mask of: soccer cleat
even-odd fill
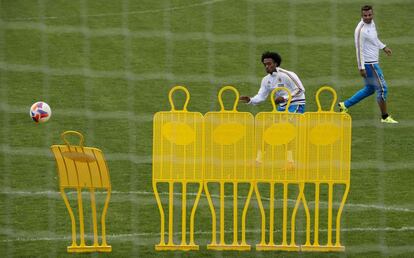
[[[340,112],[343,113],[347,113],[348,111],[348,107],[347,109],[344,103],[345,102],[339,102],[338,104]]]
[[[381,118],[381,122],[384,123],[388,123],[392,124],[399,123],[399,122],[395,120],[390,116],[386,117],[388,118],[382,119]]]

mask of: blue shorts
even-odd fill
[[[297,105],[290,105],[288,109],[288,112],[293,113],[299,113],[303,114],[305,111],[305,104],[299,104]],[[278,111],[285,111],[286,107],[287,106],[280,107],[279,105],[277,108]]]
[[[385,102],[387,95],[387,85],[383,75],[383,73],[378,63],[374,63],[376,64],[365,64],[365,68],[367,75],[368,76],[364,79],[366,87],[371,88],[372,91],[376,91],[378,100],[384,100]]]
[[[387,97],[387,85],[384,78],[382,71],[377,62],[374,64],[365,64],[366,78],[364,79],[365,85],[362,89],[355,93],[351,98],[347,99],[344,103],[345,107],[349,108],[350,107],[356,104],[365,98],[375,93],[376,92],[377,101],[385,101]]]

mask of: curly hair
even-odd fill
[[[374,10],[373,9],[373,7],[369,5],[366,5],[361,7],[361,12],[364,11]]]
[[[263,53],[261,58],[262,64],[265,58],[271,58],[277,65],[275,66],[279,67],[280,66],[282,61],[281,57],[278,53],[274,52],[267,51]]]

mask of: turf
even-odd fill
[[[58,190],[57,170],[49,146],[62,143],[59,135],[66,130],[78,130],[86,136],[86,145],[101,148],[108,160],[113,191],[107,218],[108,243],[114,248],[111,254],[98,254],[102,257],[181,257],[183,252],[155,252],[154,247],[159,241],[160,217],[152,191],[152,116],[159,111],[169,110],[168,93],[173,85],[185,85],[192,94],[188,110],[204,113],[218,110],[217,92],[224,85],[234,85],[244,96],[257,93],[264,70],[260,60],[260,54],[266,50],[277,50],[283,57],[282,67],[297,72],[306,87],[307,111],[316,111],[315,93],[321,85],[330,85],[335,88],[341,100],[349,97],[363,85],[357,70],[353,42],[354,29],[359,19],[359,8],[366,2],[357,0],[336,1],[236,0],[90,1],[54,1],[0,0],[0,257],[70,257],[65,248],[70,244],[70,223],[68,214]],[[401,122],[397,125],[384,125],[379,122],[379,111],[373,96],[350,109],[353,120],[351,190],[343,214],[341,239],[347,250],[339,254],[260,252],[222,252],[205,250],[211,239],[211,217],[205,195],[201,198],[196,217],[196,239],[201,251],[185,253],[189,257],[271,257],[278,255],[290,257],[409,257],[414,255],[414,192],[412,176],[414,169],[412,130],[414,126],[412,81],[414,65],[414,6],[410,0],[373,1],[380,39],[394,50],[392,58],[381,54],[381,66],[389,87],[388,107],[393,117]],[[51,120],[44,124],[34,124],[28,115],[31,104],[39,100],[46,101],[54,111]],[[260,215],[257,208],[257,201],[253,199],[248,216],[248,240],[253,246],[260,241]],[[239,110],[254,113],[270,110],[270,102],[255,107],[240,105]],[[231,237],[231,217],[226,222],[227,238]],[[303,210],[299,210],[299,227],[304,228]],[[177,107],[182,107],[183,95],[174,98]],[[303,243],[304,231],[298,230],[298,242]],[[322,218],[326,215],[326,202],[321,206]],[[104,195],[98,194],[98,204],[103,204]],[[83,254],[76,257],[97,257],[97,254]],[[91,230],[90,220],[87,216],[86,230]],[[310,187],[306,195],[311,196],[314,190]],[[281,213],[279,200],[275,212]],[[177,232],[181,220],[176,216]],[[75,194],[68,192],[73,203]],[[176,202],[178,209],[180,198],[177,194]],[[328,226],[321,220],[321,229]],[[159,190],[167,192],[167,187],[163,186]],[[289,198],[294,199],[294,188]],[[321,241],[327,241],[322,232]],[[232,102],[229,95],[225,102]],[[231,196],[225,202],[231,204]],[[324,98],[325,106],[330,101]]]

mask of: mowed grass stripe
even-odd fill
[[[154,192],[138,191],[130,191],[126,192],[118,191],[112,191],[113,198],[111,198],[111,202],[132,202],[144,204],[145,203],[155,203]],[[345,206],[345,210],[380,210],[382,211],[412,213],[414,212],[413,208],[393,206],[389,206],[378,204],[373,204],[351,203],[347,202]],[[30,197],[37,198],[37,196],[53,199],[61,199],[61,195],[60,192],[54,191],[33,191],[27,190],[23,191],[13,190],[7,191],[0,191],[0,195],[5,195],[13,197]],[[72,191],[67,191],[68,199],[71,200],[76,200],[77,193]],[[227,203],[231,204],[233,200],[233,196],[229,195],[225,195],[224,197]],[[320,200],[320,208],[327,209],[328,207],[328,202]],[[295,206],[296,200],[294,199],[288,199],[289,206]],[[313,201],[307,201],[309,207],[312,211],[314,203]],[[95,195],[102,195],[106,196],[106,192],[96,191]],[[279,208],[283,199],[276,199],[274,200],[280,204],[274,206]],[[158,192],[162,196],[169,196],[169,192]],[[211,194],[212,199],[218,199],[221,197],[215,194]],[[174,194],[175,198],[179,198],[183,194],[175,192]],[[195,197],[196,193],[189,192],[186,196]],[[83,190],[82,195],[88,198],[89,193]],[[337,208],[340,204],[340,202],[333,202],[333,206]],[[244,200],[247,198],[243,196],[238,196],[238,200]],[[264,201],[269,201],[269,197],[260,197]],[[175,206],[177,207],[181,207],[181,203],[177,202]],[[268,207],[268,203],[263,203],[264,207]],[[202,193],[202,198],[206,198],[204,193]],[[125,200],[124,196],[130,196]],[[145,196],[150,196],[150,199]]]
[[[354,42],[352,37],[326,36],[299,36],[293,35],[263,36],[257,36],[250,34],[216,34],[213,32],[173,32],[169,30],[135,31],[125,28],[107,28],[93,29],[83,26],[53,25],[48,25],[41,23],[29,22],[7,22],[3,21],[4,28],[8,30],[34,30],[52,34],[83,34],[89,37],[102,37],[125,36],[135,39],[143,39],[164,38],[168,37],[168,39],[176,42],[194,40],[203,40],[215,43],[249,43],[272,44],[282,44],[286,43],[300,46],[315,45],[353,46]],[[414,37],[406,36],[399,36],[397,37],[383,37],[382,40],[388,44],[397,46],[400,45],[414,44]]]
[[[197,8],[203,8],[206,6],[212,5],[223,2],[232,2],[228,0],[209,0],[198,3],[185,4],[176,6],[170,6],[163,8],[152,8],[141,10],[132,11],[124,12],[111,12],[96,14],[83,14],[79,16],[78,15],[62,16],[43,16],[42,19],[45,20],[53,20],[73,18],[80,17],[102,17],[121,16],[126,14],[131,15],[154,14],[168,12],[180,11],[188,9]],[[12,18],[8,21],[23,21],[38,20],[40,17],[23,17],[21,18]],[[392,4],[411,3],[410,0],[389,0],[386,4]],[[265,4],[275,2],[271,0],[247,0],[248,2],[261,3]],[[358,0],[344,0],[340,3],[345,4],[353,3],[358,4],[361,2]],[[297,5],[310,2],[307,0],[296,0],[295,3]],[[318,3],[331,2],[328,0],[313,0],[312,2],[316,4]],[[289,2],[289,0],[284,0],[283,2]],[[191,12],[191,10],[188,11]]]
[[[21,232],[14,238],[2,239],[0,242],[19,242],[42,241],[55,241],[70,240],[71,238],[68,234],[67,236],[61,235],[57,235],[53,232],[44,232],[37,237],[30,237],[33,235],[30,233]],[[140,244],[147,245],[152,245],[160,241],[159,240],[158,237],[162,234],[153,232],[142,232],[138,233],[114,234],[107,234],[108,240],[115,241],[126,241],[130,240],[133,241],[135,237],[146,237],[141,239]],[[407,227],[395,228],[391,227],[379,228],[366,227],[364,228],[341,228],[341,232],[409,232],[414,231],[414,227]],[[213,233],[210,231],[195,231],[194,234],[197,235],[210,235]],[[262,232],[259,230],[252,230],[246,229],[246,233],[253,233],[258,234]],[[93,240],[93,235],[89,234],[85,234],[85,240]],[[319,232],[327,232],[328,230],[324,228],[319,228]],[[305,230],[297,230],[296,233],[305,233]],[[181,232],[174,232],[173,234],[177,236],[181,235]],[[280,233],[283,231],[276,229],[273,231],[276,233]],[[359,246],[354,246],[350,245],[346,247],[350,249]],[[234,231],[225,230],[226,235]],[[414,247],[410,245],[405,247],[411,247],[414,251]],[[332,231],[334,232],[337,230],[333,227]],[[309,231],[313,234],[313,228]],[[287,232],[291,232],[288,228]],[[190,232],[186,232],[188,236]],[[153,237],[152,239],[147,237]],[[239,235],[241,232],[239,230]],[[143,240],[147,239],[148,241]]]
[[[158,80],[179,81],[184,81],[187,83],[195,83],[206,82],[210,84],[221,84],[226,81],[231,81],[237,89],[237,84],[241,84],[248,83],[256,85],[260,84],[260,78],[252,75],[240,75],[218,76],[211,74],[189,74],[159,73],[146,73],[140,74],[122,71],[101,71],[83,68],[56,68],[22,64],[13,64],[4,62],[0,62],[0,70],[12,72],[34,73],[47,74],[51,76],[76,76],[92,78],[98,78],[121,79],[133,81],[137,82],[142,81]],[[333,75],[328,76],[323,76],[307,78],[302,78],[303,84],[312,86],[326,84],[323,82],[333,82],[332,86],[338,85],[342,88],[351,87],[355,87],[355,85],[362,85],[360,78],[350,79],[338,79]],[[387,80],[388,84],[398,88],[412,87],[412,84],[413,79],[391,79]]]
[[[83,117],[92,120],[110,119],[111,120],[117,119],[122,120],[130,120],[131,122],[148,123],[153,122],[154,113],[137,113],[133,111],[99,111],[88,109],[79,109],[75,108],[67,109],[55,108],[57,109],[53,109],[53,114],[57,114],[65,116],[74,117]],[[352,119],[352,127],[369,127],[384,128],[388,127],[393,128],[392,126],[396,128],[409,128],[414,127],[414,120],[399,120],[400,124],[397,125],[390,125],[378,123],[372,123],[379,119],[371,120],[373,119]],[[17,105],[11,105],[6,102],[2,102],[4,103],[0,103],[0,111],[11,114],[27,114],[30,107]],[[170,111],[168,110],[159,110],[162,111]]]
[[[175,6],[163,8],[157,8],[159,9],[154,8],[145,10],[134,11],[120,12],[111,12],[99,14],[86,14],[80,15],[81,18],[88,17],[99,17],[118,16],[129,15],[152,14],[175,11],[206,6],[209,5],[225,1],[227,0],[209,0],[207,1],[203,1],[200,3],[195,3],[184,5]],[[51,20],[71,18],[77,17],[79,16],[46,16],[42,17],[42,19],[47,20]],[[40,17],[26,17],[22,18],[9,19],[14,21],[25,20],[38,20]]]
[[[414,162],[384,162],[380,160],[378,161],[353,161],[351,165],[351,170],[378,169],[380,168],[381,171],[391,171],[410,172],[414,167]],[[4,153],[9,155],[22,156],[54,157],[51,152],[49,148],[39,147],[18,147],[2,144],[0,144],[0,153]],[[123,161],[130,162],[136,164],[148,164],[152,163],[153,156],[149,155],[136,155],[132,153],[104,153],[105,157],[107,161]]]
[[[178,10],[173,8],[212,1],[206,0],[162,2],[146,1],[101,2],[90,0],[86,2],[49,2],[44,13],[40,8],[44,2],[11,2],[2,6],[0,25],[4,37],[0,63],[1,97],[0,109],[5,123],[0,148],[4,170],[0,200],[5,202],[6,211],[0,217],[3,233],[0,248],[6,256],[43,256],[48,253],[56,257],[67,257],[66,246],[70,244],[70,220],[58,190],[58,182],[54,160],[48,146],[60,142],[59,135],[65,129],[74,129],[85,133],[86,140],[104,151],[111,173],[114,192],[108,212],[109,218],[108,232],[114,248],[111,255],[118,257],[179,257],[183,252],[155,252],[153,246],[159,242],[159,214],[151,188],[151,125],[154,112],[169,109],[167,98],[169,87],[177,83],[189,86],[191,111],[217,110],[217,89],[226,83],[233,84],[244,94],[256,94],[264,71],[259,59],[263,50],[279,51],[285,59],[282,65],[298,73],[307,89],[308,111],[315,110],[314,92],[322,83],[334,86],[340,96],[350,97],[363,84],[355,67],[355,51],[353,45],[353,31],[359,19],[360,2],[353,0],[334,2],[330,0],[296,1],[249,0],[245,1],[226,0],[207,5]],[[413,82],[411,53],[414,46],[413,21],[408,18],[413,9],[410,0],[377,1],[373,3],[381,40],[393,49],[394,56],[388,59],[381,52],[381,63],[390,91],[390,113],[401,123],[395,127],[379,123],[378,111],[374,96],[352,109],[353,131],[351,190],[344,210],[342,240],[347,252],[333,256],[372,257],[398,255],[408,258],[414,251],[409,239],[413,236],[412,224],[409,219],[414,209],[410,201],[411,192],[409,174],[414,166],[409,154],[411,143],[410,130],[414,125],[410,114],[412,94],[408,89]],[[27,114],[32,99],[42,98],[42,79],[48,76],[53,87],[51,102],[58,100],[52,107],[54,115],[48,123],[38,126],[31,123]],[[196,240],[207,242],[211,239],[211,215],[203,195],[202,207],[196,217],[201,224]],[[199,252],[188,253],[193,257],[251,257],[249,252],[210,252],[202,244]],[[7,240],[44,237],[44,241],[22,242],[6,242]],[[266,107],[240,106],[240,110],[256,113]],[[45,51],[40,45],[40,39],[46,35],[50,47]],[[248,227],[252,232],[261,228],[259,219]],[[273,257],[275,252],[256,252],[254,256]],[[133,39],[130,54],[124,51],[128,39]],[[48,220],[54,205],[58,221]],[[227,208],[233,199],[230,190],[225,197]],[[163,204],[167,198],[166,187],[161,187]],[[81,45],[91,39],[90,53]],[[180,206],[181,194],[176,192],[174,202]],[[250,241],[256,242],[261,236],[249,235]],[[325,254],[301,254],[307,257],[320,257]],[[276,12],[278,23],[268,20]],[[297,228],[304,229],[304,221],[298,221]],[[377,137],[376,129],[384,131],[382,137]],[[46,53],[49,62],[40,62]],[[136,102],[133,107],[126,103],[132,99]],[[294,258],[298,253],[282,253]],[[42,14],[47,17],[57,17],[41,21]],[[327,213],[325,201],[320,209]],[[384,177],[380,189],[378,177]],[[321,221],[321,227],[326,231],[327,225]],[[226,219],[226,226],[230,226],[231,218]],[[137,139],[130,137],[135,129]],[[105,197],[101,193],[96,196],[101,200]],[[60,225],[55,229],[47,223]],[[77,194],[69,193],[72,201]],[[66,237],[57,242],[54,237]],[[96,102],[82,103],[93,98]],[[191,194],[189,204],[196,198]],[[136,235],[144,232],[155,235]],[[136,11],[153,12],[131,14]],[[289,200],[289,209],[295,203]],[[290,15],[298,20],[288,20]],[[214,204],[219,200],[215,194]],[[254,207],[252,217],[257,215]],[[127,27],[124,18],[129,18]],[[131,93],[131,83],[135,90]]]

